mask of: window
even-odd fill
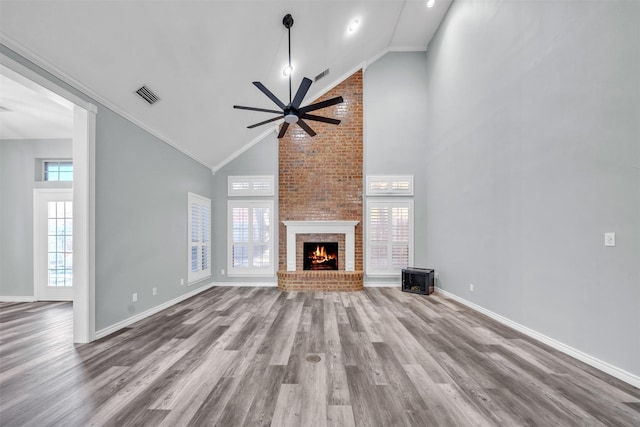
[[[399,199],[389,199],[367,200],[366,220],[367,224],[367,258],[366,267],[368,275],[395,275],[400,274],[400,270],[413,264],[413,200]]]
[[[47,205],[48,218],[48,275],[47,286],[57,287],[61,286],[72,287],[72,226],[73,222],[72,217],[72,201],[49,201]]]
[[[56,161],[48,161],[44,161],[44,181],[56,181],[73,182],[73,165],[72,161],[68,160]]]
[[[413,196],[413,176],[367,176],[366,183],[366,195],[372,195],[397,196]]]
[[[274,176],[270,175],[271,176],[228,176],[228,196],[274,196]]]
[[[211,220],[211,200],[192,193],[188,193],[188,207],[189,211],[188,218],[189,244],[189,259],[188,282],[191,283],[211,276],[211,244],[210,240]]]
[[[239,200],[228,201],[228,276],[272,276],[274,272],[273,215],[273,201]]]

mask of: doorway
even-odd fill
[[[58,253],[56,253],[55,270],[56,288],[58,283],[58,273],[61,281],[66,280],[66,276],[70,276],[72,281],[73,319],[73,341],[77,343],[86,343],[95,340],[95,148],[97,107],[88,101],[64,88],[19,62],[4,54],[0,51],[0,73],[34,90],[42,93],[59,103],[67,106],[73,113],[72,155],[74,166],[73,176],[72,231],[73,236],[70,274],[64,259],[64,251],[62,251],[62,263],[58,264]],[[51,69],[47,64],[37,63],[45,69]]]

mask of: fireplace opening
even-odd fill
[[[338,242],[304,242],[303,249],[304,256],[303,269],[306,270],[338,270]]]

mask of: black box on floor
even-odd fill
[[[402,270],[402,291],[427,295],[434,292],[435,279],[434,270],[432,269],[409,267]]]

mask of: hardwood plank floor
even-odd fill
[[[367,288],[359,293],[281,292],[274,288],[214,288],[92,344],[73,345],[71,303],[0,303],[0,426],[183,426],[484,426],[640,426],[640,390],[554,350],[442,296],[406,294],[395,288]]]

